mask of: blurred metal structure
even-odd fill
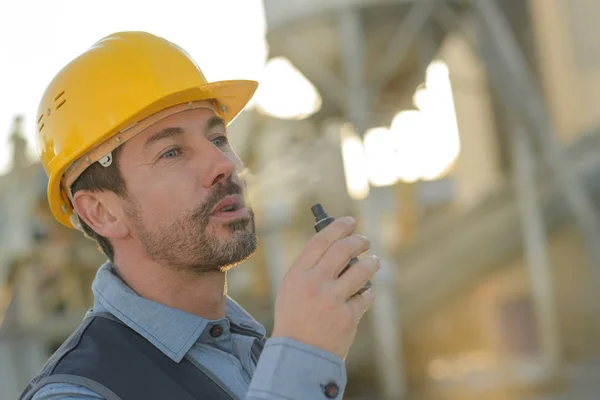
[[[495,45],[496,56],[487,62],[491,78],[495,80],[494,85],[504,100],[507,107],[512,107],[516,113],[530,126],[530,130],[541,145],[542,150],[563,190],[564,195],[569,204],[578,224],[584,235],[588,249],[593,259],[600,278],[600,246],[597,245],[600,239],[600,223],[597,212],[576,176],[574,176],[572,170],[556,140],[556,133],[550,117],[540,93],[535,84],[525,60],[519,47],[502,12],[492,0],[483,0],[475,2],[481,24]]]
[[[11,136],[12,148],[12,169],[7,175],[0,177],[0,369],[0,398],[16,398],[28,381],[41,367],[54,347],[61,343],[80,322],[83,314],[91,303],[90,283],[102,258],[87,239],[77,233],[66,230],[53,219],[47,207],[45,192],[46,178],[42,166],[27,159],[25,142],[20,117],[16,117]]]
[[[558,336],[557,310],[555,304],[555,298],[546,239],[546,230],[541,209],[536,197],[535,184],[535,175],[536,171],[531,143],[522,126],[517,124],[509,133],[512,146],[514,180],[516,188],[527,263],[533,290],[534,302],[544,356],[544,367],[547,368],[547,373],[553,376],[558,373],[557,369],[560,361],[560,344]]]
[[[509,111],[517,126],[527,126],[527,130],[510,128],[510,141],[525,246],[529,264],[545,359],[550,375],[556,371],[560,359],[556,320],[542,212],[536,199],[532,153],[527,140],[532,139],[538,143],[583,234],[596,269],[600,272],[600,225],[594,205],[556,140],[555,130],[511,26],[507,23],[505,13],[494,0],[450,2],[440,1],[319,1],[288,2],[265,0],[265,5],[271,56],[286,56],[317,86],[326,100],[322,110],[316,118],[343,117],[352,122],[357,133],[364,135],[367,130],[390,120],[394,112],[411,103],[410,97],[423,76],[425,66],[434,58],[446,35],[458,30],[463,32],[488,69],[488,75],[505,108]],[[406,394],[402,366],[386,357],[386,352],[399,355],[402,322],[384,316],[395,314],[393,307],[394,288],[385,284],[377,289],[384,301],[375,304],[376,330],[395,333],[378,337],[378,364],[384,396],[391,399],[401,398]],[[373,249],[385,259],[390,259],[378,233],[382,228],[373,215],[381,206],[381,201],[371,195],[361,202],[360,208],[367,223],[364,228],[373,241]],[[481,51],[479,39],[464,27],[473,25],[490,47]],[[386,282],[396,281],[395,272],[398,268],[383,268]],[[427,280],[412,290],[422,290]],[[531,132],[530,138],[518,137]],[[412,271],[421,276],[424,271]]]

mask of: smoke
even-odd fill
[[[253,170],[246,168],[239,173],[247,182],[247,192],[251,199],[261,199],[291,205],[297,202],[302,195],[318,191],[332,179],[332,174],[336,178],[345,179],[334,172],[340,168],[341,159],[338,146],[333,145],[326,137],[300,141],[282,150],[276,151],[270,160],[263,160],[262,168]]]

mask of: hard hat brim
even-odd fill
[[[258,86],[258,82],[247,80],[227,80],[208,83],[204,85],[181,92],[175,95],[182,98],[190,96],[190,99],[181,102],[189,101],[213,99],[217,100],[220,107],[225,107],[217,111],[225,121],[228,124],[245,108],[253,96]]]

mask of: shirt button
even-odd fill
[[[332,382],[329,382],[324,388],[324,392],[326,397],[330,399],[333,399],[337,397],[339,393],[339,387],[336,383]]]
[[[212,337],[218,337],[223,333],[223,329],[221,325],[217,324],[218,325],[214,325],[210,330],[210,333]]]

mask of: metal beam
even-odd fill
[[[346,110],[349,120],[353,122],[355,130],[361,137],[371,126],[371,103],[365,80],[365,70],[364,66],[365,56],[365,45],[364,30],[358,9],[348,8],[341,11],[340,18],[340,37],[342,48],[343,71],[346,85],[348,89],[346,100]]]
[[[361,212],[365,233],[371,240],[371,250],[381,258],[381,268],[375,283],[378,300],[372,306],[372,312],[375,318],[370,318],[376,326],[374,330],[376,337],[374,344],[377,363],[380,367],[378,374],[385,398],[394,399],[402,399],[406,393],[405,379],[401,353],[401,321],[397,321],[394,317],[397,313],[396,289],[394,276],[397,269],[388,256],[381,237],[381,224],[379,210],[379,203],[373,192],[360,202]],[[340,14],[340,39],[342,43],[342,58],[348,93],[346,112],[357,133],[363,136],[372,123],[370,94],[366,86],[364,68],[365,41],[360,12],[354,8],[347,8]],[[384,191],[383,197],[391,195],[391,190]],[[385,276],[383,283],[378,280]]]
[[[396,31],[390,40],[382,59],[378,64],[374,75],[375,79],[371,86],[372,98],[377,99],[386,86],[391,80],[406,56],[412,44],[434,10],[435,2],[429,1],[420,1],[413,4],[407,15],[400,23]]]
[[[536,184],[536,168],[530,139],[521,123],[512,124],[509,134],[510,139],[513,170],[513,181],[516,187],[517,203],[519,211],[521,228],[523,233],[525,260],[531,283],[533,302],[537,323],[543,361],[546,373],[551,377],[557,372],[560,360],[560,342],[559,338],[557,316],[552,275],[547,247],[546,232],[542,211],[538,200]]]
[[[494,46],[490,49],[492,53],[496,53],[497,60],[489,60],[490,78],[495,81],[495,85],[507,105],[521,115],[534,133],[541,146],[542,151],[561,187],[566,200],[583,234],[589,252],[596,267],[597,275],[600,280],[600,223],[598,216],[588,195],[583,189],[581,183],[573,173],[571,167],[565,158],[561,147],[556,138],[556,131],[543,101],[542,95],[535,84],[522,52],[512,31],[508,24],[502,11],[495,2],[488,0],[477,0],[475,4],[475,9],[482,23],[482,27],[487,31]]]

